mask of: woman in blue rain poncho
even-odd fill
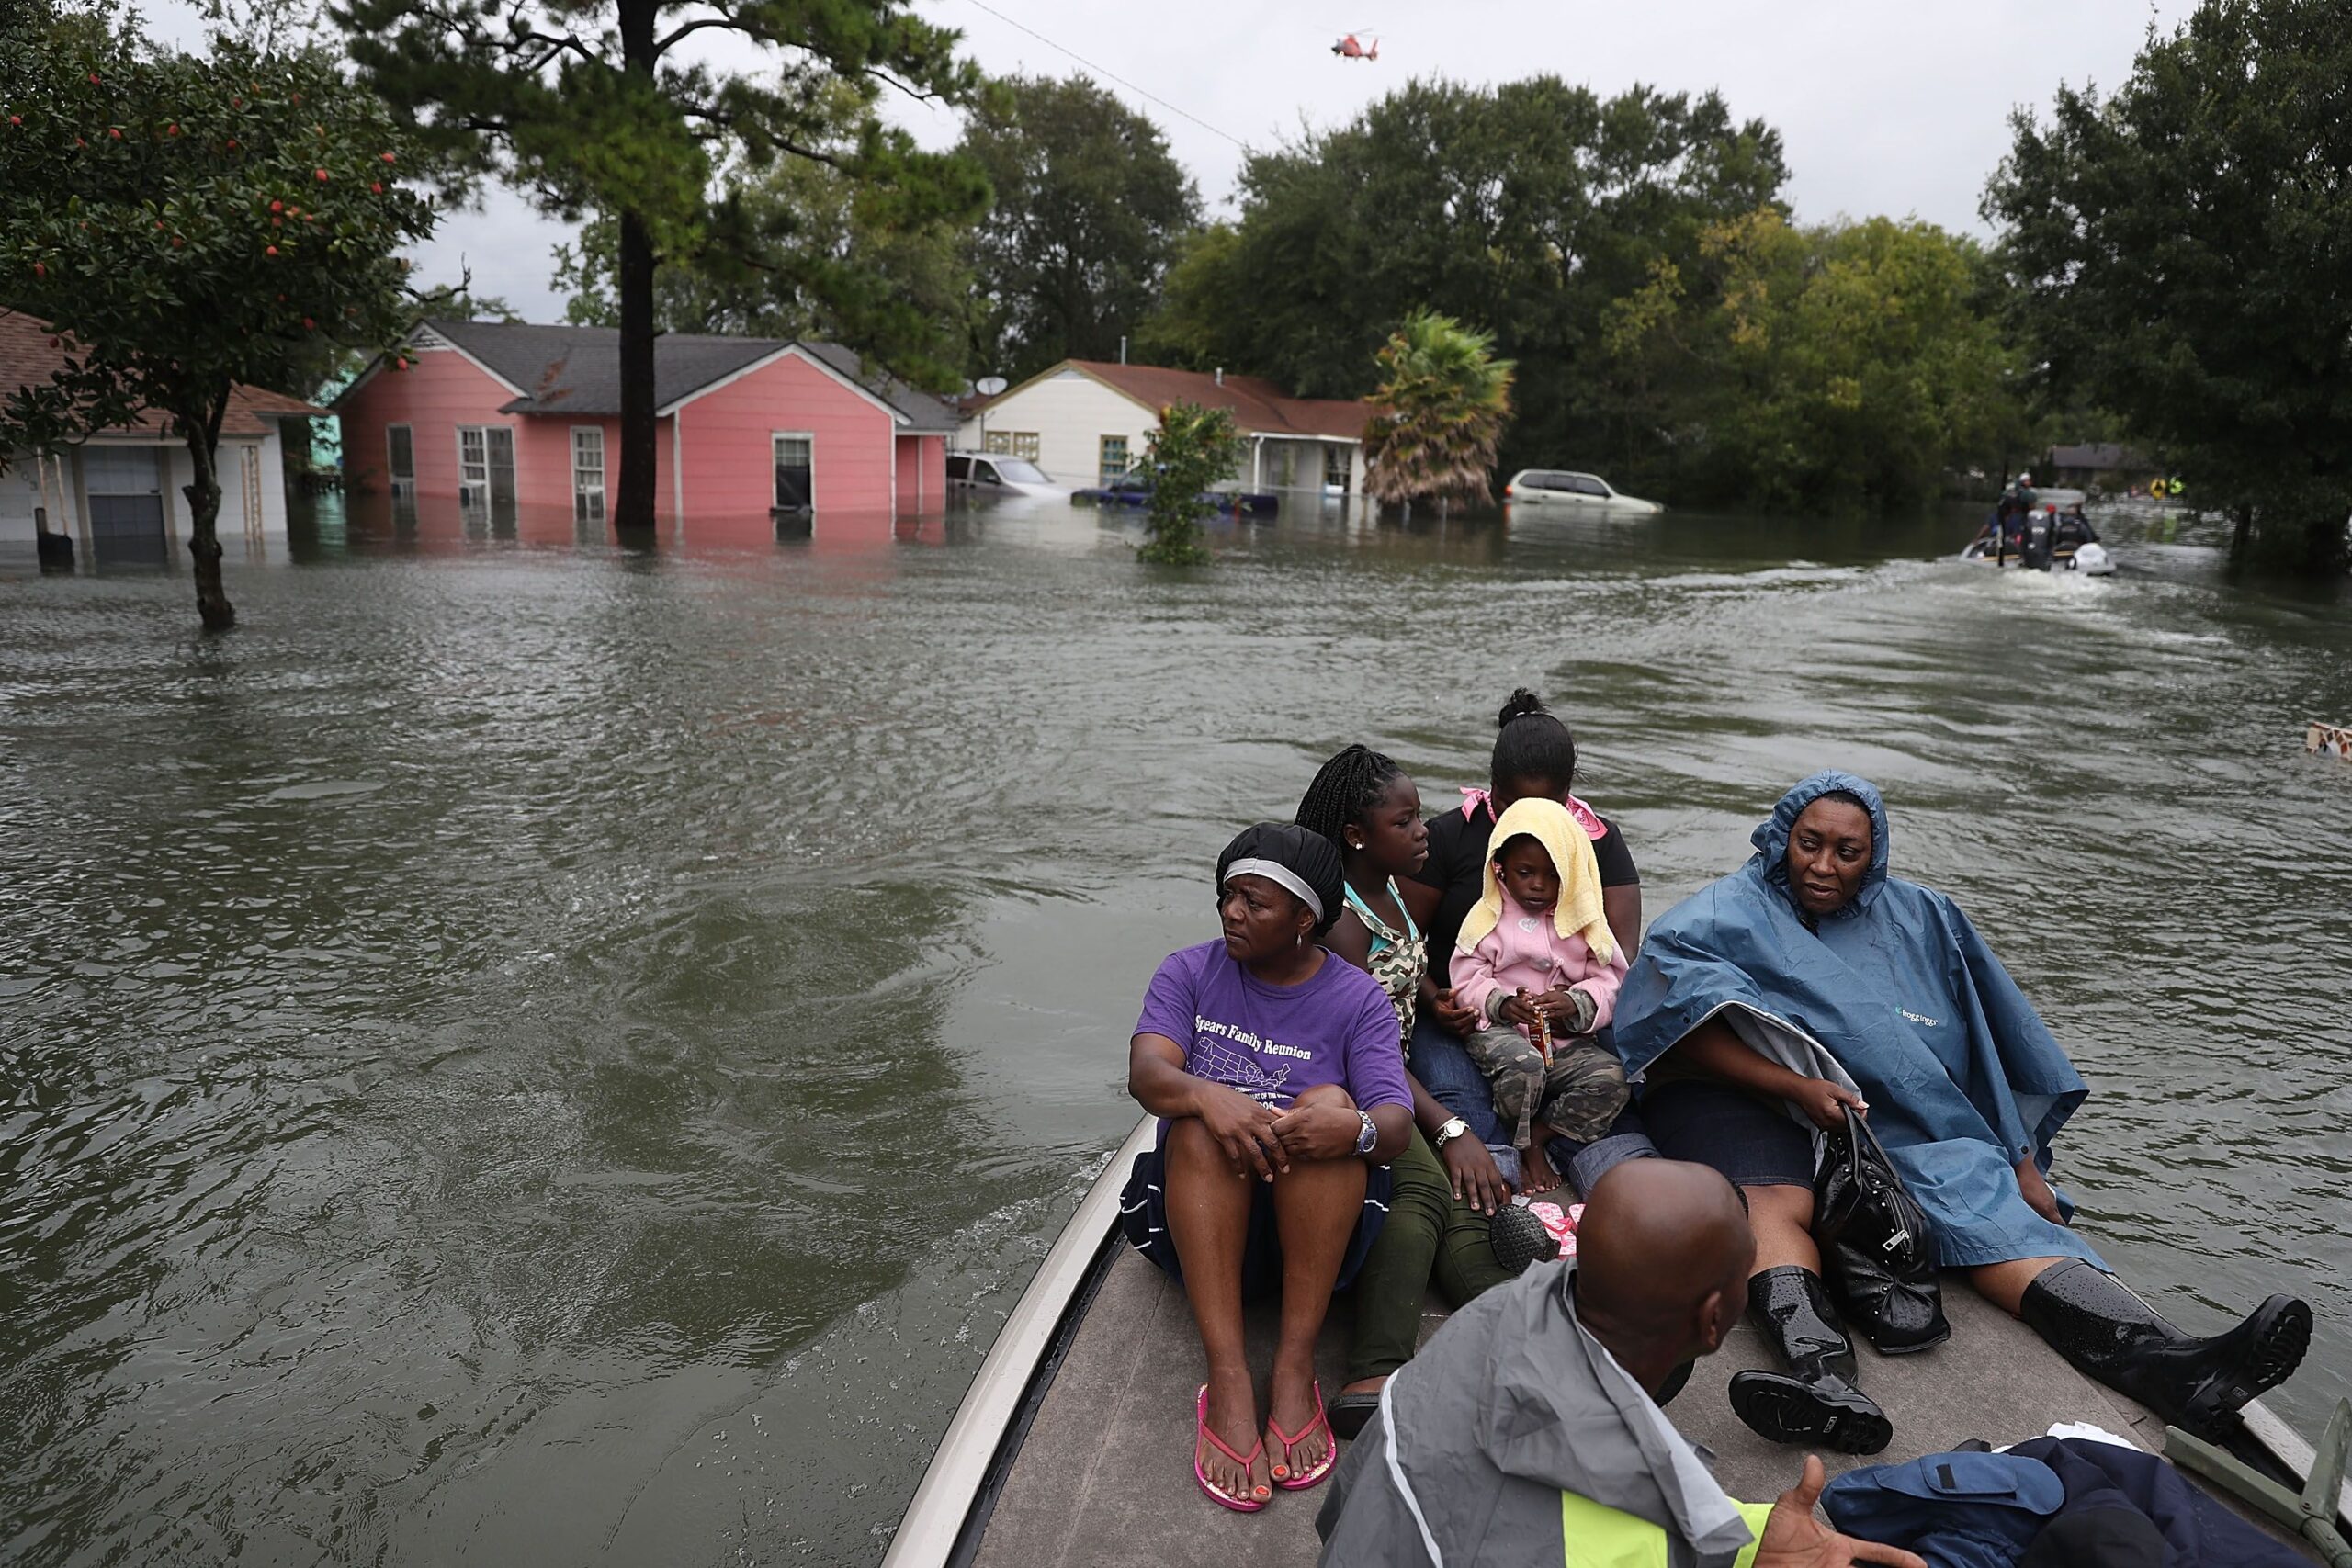
[[[2214,1433],[2249,1399],[2291,1373],[2308,1345],[2312,1314],[2302,1302],[2274,1295],[2235,1329],[2206,1340],[2181,1334],[2114,1278],[2068,1223],[2072,1205],[2048,1183],[2052,1144],[2087,1090],[2034,1009],[1957,906],[1940,893],[1890,874],[1889,818],[1876,787],[1849,773],[1820,773],[1790,790],[1754,835],[1755,855],[1657,920],[1621,990],[1615,1043],[1629,1074],[1643,1077],[1642,1116],[1662,1154],[1713,1165],[1747,1192],[1758,1247],[1748,1310],[1790,1371],[1738,1373],[1730,1393],[1741,1419],[1768,1438],[1875,1453],[1892,1438],[1887,1417],[1859,1388],[1852,1348],[1823,1288],[1811,1227],[1817,1130],[1842,1126],[1844,1106],[1860,1108],[1931,1223],[1940,1263],[2033,1327],[2075,1366],[2193,1431]]]

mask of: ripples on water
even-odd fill
[[[1623,820],[1654,911],[1744,857],[1748,829],[1788,781],[1830,763],[1872,775],[1894,803],[1896,867],[1957,894],[2044,1009],[2095,1086],[2060,1168],[2118,1262],[2195,1325],[2279,1283],[2309,1292],[2324,1325],[2314,1359],[2280,1403],[2308,1427],[2351,1384],[2338,1186],[2346,1168],[2352,770],[2300,754],[2302,720],[2352,715],[2352,617],[2341,601],[2227,588],[2205,549],[2126,541],[2113,582],[2006,575],[1926,558],[1964,533],[1704,520],[1226,530],[1219,567],[1188,580],[1145,572],[1091,516],[1050,507],[787,545],[702,537],[648,556],[323,526],[284,562],[232,571],[243,628],[202,645],[177,577],[0,580],[0,1559],[28,1563],[874,1560],[1009,1301],[1133,1114],[1122,1093],[1125,1035],[1156,959],[1209,931],[1208,863],[1238,824],[1288,812],[1321,757],[1359,738],[1403,757],[1433,806],[1482,772],[1492,712],[1513,683],[1538,685],[1578,728],[1591,798]]]

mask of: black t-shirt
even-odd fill
[[[1462,922],[1482,896],[1487,846],[1496,821],[1490,807],[1480,806],[1469,818],[1457,807],[1429,818],[1429,857],[1414,879],[1442,891],[1441,905],[1427,931],[1432,975],[1442,985]],[[1607,834],[1592,843],[1602,886],[1639,886],[1637,868],[1615,823],[1602,817]]]

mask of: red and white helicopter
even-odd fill
[[[1329,46],[1333,54],[1343,59],[1374,61],[1378,60],[1379,39],[1376,34],[1350,32]]]

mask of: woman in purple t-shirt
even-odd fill
[[[1216,879],[1223,939],[1170,954],[1153,977],[1130,1047],[1129,1090],[1145,1110],[1165,1118],[1159,1145],[1138,1157],[1122,1199],[1123,1223],[1131,1244],[1184,1284],[1206,1355],[1207,1379],[1196,1400],[1195,1481],[1211,1499],[1234,1511],[1256,1512],[1276,1486],[1297,1491],[1323,1480],[1338,1456],[1313,1371],[1314,1346],[1333,1291],[1351,1280],[1379,1228],[1391,1160],[1413,1132],[1394,1010],[1377,981],[1325,951],[1318,941],[1343,907],[1340,856],[1325,838],[1292,824],[1264,823],[1243,831],[1219,857]],[[1262,1428],[1241,1331],[1243,1299],[1278,1286],[1283,1308]]]

